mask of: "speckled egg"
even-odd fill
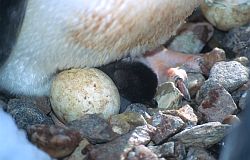
[[[210,23],[214,25],[217,28],[224,31],[227,31],[233,28],[241,26],[250,22],[250,1],[248,0],[203,0],[202,4],[201,5],[201,9],[204,15]]]
[[[100,114],[106,119],[115,114],[119,113],[120,103],[120,98],[118,90],[113,82],[106,74],[101,71],[97,69],[91,68],[86,68],[84,69],[73,69],[64,71],[58,74],[53,81],[51,89],[51,93],[50,97],[51,103],[53,110],[59,119],[63,122],[69,122],[78,119],[86,114],[93,114],[95,113]]]

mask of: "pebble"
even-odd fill
[[[129,151],[135,146],[141,145],[145,145],[149,143],[153,134],[155,133],[155,128],[149,125],[146,125],[142,126],[136,127],[136,129],[126,134],[119,137],[112,141],[105,144],[102,144],[96,145],[89,151],[89,155],[88,159],[91,160],[101,160],[105,159],[110,160],[114,159],[115,160],[122,159],[126,159],[126,157]]]
[[[121,135],[122,134],[128,133],[130,131],[134,129],[138,126],[146,125],[147,123],[143,116],[137,113],[133,112],[124,112],[124,113],[111,116],[109,120],[110,125],[111,125],[113,131],[116,133]]]
[[[183,144],[179,142],[175,142],[171,141],[172,142],[167,142],[157,146],[148,146],[148,148],[154,152],[159,158],[164,158],[168,159],[172,158],[179,159],[184,159],[186,156],[186,152],[185,148]]]
[[[239,101],[239,104],[238,105],[241,110],[244,110],[246,107],[247,106],[246,102],[247,94],[249,94],[249,92],[245,91],[247,92],[243,93]]]
[[[234,61],[231,61],[227,62],[217,62],[212,68],[210,72],[209,79],[213,79],[219,83],[227,90],[230,92],[234,91],[245,83],[248,82],[249,72],[247,68],[238,62]]]
[[[39,109],[34,104],[29,101],[27,101],[19,99],[13,99],[9,101],[7,109],[8,111],[12,116],[15,120],[18,127],[19,128],[24,129],[26,130],[29,125],[40,124],[45,124],[50,125],[54,124],[51,118],[44,113]]]
[[[72,129],[76,130],[80,132],[82,138],[86,138],[88,139],[90,143],[94,144],[99,143],[103,143],[108,142],[112,140],[118,136],[117,134],[113,132],[112,128],[105,119],[101,118],[99,115],[93,114],[89,114],[85,115],[80,119],[69,122],[66,126],[67,126]]]
[[[146,120],[150,120],[151,118],[151,114],[150,116],[149,111],[146,105],[139,103],[132,103],[134,104],[130,104],[129,107],[128,105],[125,111],[123,112],[134,112],[139,114],[143,116]]]
[[[69,122],[78,119],[86,114],[93,114],[95,113],[100,114],[106,119],[112,115],[118,113],[120,108],[120,98],[118,90],[113,82],[106,74],[101,71],[97,69],[91,68],[87,68],[83,69],[73,69],[64,71],[58,74],[53,81],[51,88],[51,92],[50,99],[53,110],[59,119],[63,122]]]
[[[209,153],[205,149],[197,147],[190,147],[187,154],[186,160],[217,160]]]
[[[198,91],[195,98],[195,102],[198,104],[202,104],[201,103],[205,97],[207,97],[210,90],[219,89],[223,89],[223,86],[215,80],[213,79],[209,79],[205,81]]]
[[[236,104],[234,103],[233,99],[229,93],[222,87],[218,88],[209,90],[206,97],[203,100],[198,108],[198,111],[202,113],[204,116],[206,122],[222,122],[227,116],[232,114],[236,112],[237,108]]]
[[[78,146],[70,156],[65,158],[64,160],[85,160],[87,157],[87,155],[83,152],[89,144],[88,140],[86,139],[82,139]]]
[[[165,109],[176,109],[180,108],[180,101],[182,98],[182,93],[178,90],[180,89],[176,88],[173,82],[166,82],[160,85],[159,85],[156,93],[155,100],[156,100],[158,104],[158,108]]]
[[[208,148],[222,140],[222,138],[224,138],[230,126],[225,124],[221,124],[220,122],[211,122],[200,125],[194,126],[195,127],[188,128],[175,135],[168,140],[173,141],[178,141],[182,142],[185,146],[186,147],[196,146],[197,147],[203,147]]]
[[[72,130],[71,130],[57,126],[51,125],[50,126],[46,125],[33,125],[28,127],[28,134],[31,141],[33,143],[46,152],[51,156],[57,158],[61,158],[66,156],[73,152],[74,150],[78,145],[81,139],[80,138],[80,133],[76,131]]]
[[[250,2],[247,0],[214,0],[212,1],[203,1],[203,3],[201,3],[201,9],[204,15],[209,22],[219,29],[225,31],[227,31],[233,28],[238,27],[250,22]]]
[[[195,97],[197,92],[200,88],[204,82],[205,81],[205,77],[202,74],[198,73],[187,73],[188,78],[187,80],[188,88],[190,95],[192,98]]]
[[[174,134],[178,132],[183,128],[185,124],[181,118],[175,116],[159,113],[158,115],[154,115],[152,119],[152,124],[155,128],[156,126],[156,132],[154,136],[152,137],[152,141],[157,144],[164,142]]]
[[[141,159],[146,160],[159,160],[156,154],[150,150],[150,149],[143,145],[140,145],[136,146],[133,148],[132,149],[128,154],[128,157],[127,155],[126,160],[143,160]]]
[[[246,56],[249,60],[250,58],[250,54],[249,56],[250,50],[250,38],[249,40],[250,34],[250,23],[244,26],[238,27],[231,30],[223,37],[222,42],[222,46],[227,49],[228,52],[231,52],[237,55],[238,56]]]
[[[184,106],[177,110],[169,110],[161,111],[165,114],[169,114],[171,115],[180,117],[185,123],[185,124],[188,128],[188,126],[193,126],[197,125],[198,121],[198,117],[197,116],[194,112],[194,109],[189,105],[188,104],[184,105]]]

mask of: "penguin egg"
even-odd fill
[[[113,82],[106,74],[101,71],[97,69],[91,68],[87,68],[83,69],[73,69],[64,71],[58,74],[53,81],[51,88],[51,92],[50,97],[52,108],[55,113],[59,119],[63,122],[69,122],[80,118],[86,114],[101,114],[104,118],[108,118],[112,115],[118,113],[120,108],[120,98],[118,90]]]

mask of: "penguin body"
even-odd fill
[[[152,50],[169,39],[174,33],[177,28],[194,9],[198,4],[200,0],[178,0],[174,1],[168,0],[94,0],[90,1],[86,0],[55,0],[51,1],[37,0],[25,0],[25,12],[15,45],[13,45],[10,55],[0,69],[0,89],[13,94],[30,95],[40,96],[49,94],[51,81],[57,72],[66,69],[84,67],[97,67],[122,58],[128,55],[134,57],[142,54],[148,50]]]

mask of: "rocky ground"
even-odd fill
[[[175,38],[165,46],[173,50],[188,53],[201,54],[204,58],[203,65],[206,69],[198,70],[193,70],[188,64],[184,64],[180,67],[186,70],[188,77],[188,88],[191,95],[191,101],[184,100],[182,95],[172,82],[166,82],[159,85],[154,99],[157,103],[157,107],[138,103],[126,104],[126,108],[124,112],[112,116],[108,119],[104,119],[100,116],[96,114],[90,115],[86,115],[79,119],[67,123],[63,123],[57,119],[51,108],[49,97],[13,97],[2,94],[0,97],[0,106],[6,111],[12,115],[16,122],[18,127],[25,130],[30,141],[46,152],[52,157],[65,160],[100,159],[114,160],[123,159],[135,160],[140,159],[150,160],[164,159],[183,160],[181,159],[191,160],[200,159],[209,160],[218,159],[222,148],[225,144],[225,138],[229,132],[230,127],[240,121],[238,114],[244,111],[246,94],[250,86],[249,77],[250,39],[250,24],[234,28],[227,31],[223,31],[219,30],[206,21],[198,9],[188,20],[188,25],[181,30]]]

